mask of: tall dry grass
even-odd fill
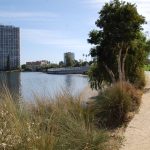
[[[102,150],[107,149],[107,144],[108,138],[104,131],[96,128],[94,125],[93,120],[94,120],[93,115],[81,100],[77,97],[73,97],[68,94],[63,94],[59,96],[54,99],[48,99],[44,100],[37,96],[36,100],[32,103],[23,103],[19,104],[18,101],[14,100],[11,95],[6,88],[5,91],[0,94],[0,149],[11,150],[57,150]]]

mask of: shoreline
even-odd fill
[[[83,99],[83,101],[88,103],[91,99],[97,96],[98,96],[98,91],[96,90],[92,90],[90,86],[91,85],[87,85],[80,93],[79,97],[80,97],[82,101]]]

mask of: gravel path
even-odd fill
[[[145,92],[142,97],[142,102],[139,113],[135,115],[135,116],[131,122],[129,124],[125,132],[125,142],[123,144],[122,148],[119,150],[150,150],[150,72],[146,72],[146,74],[147,84],[145,88]]]

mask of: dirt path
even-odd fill
[[[135,115],[135,116],[131,122],[129,124],[125,132],[125,142],[123,144],[122,148],[119,150],[150,150],[150,71],[149,73],[147,72],[146,74],[147,84],[145,88],[145,93],[144,93],[142,98],[142,102],[139,113]]]

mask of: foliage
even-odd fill
[[[5,93],[0,96],[1,100],[0,107],[0,149],[11,149],[20,150],[29,149],[44,150],[42,149],[51,150],[65,150],[69,149],[74,150],[74,149],[79,150],[83,149],[90,150],[96,150],[100,149],[103,150],[107,148],[106,143],[109,139],[104,131],[96,128],[93,123],[93,115],[89,113],[88,108],[83,107],[83,103],[81,102],[79,98],[74,98],[67,94],[61,95],[53,99],[49,99],[44,100],[37,96],[35,103],[31,104],[24,103],[20,105],[14,102],[10,94],[9,93]]]
[[[92,107],[93,111],[94,110],[97,120],[96,118],[96,123],[100,126],[104,126],[109,127],[111,128],[120,126],[128,120],[128,113],[137,111],[140,105],[142,93],[134,88],[131,84],[125,82],[121,83],[120,82],[113,85],[113,86],[108,88],[100,93],[97,99],[94,103]]]
[[[26,69],[26,64],[24,64],[22,65],[21,66],[22,69]]]
[[[24,65],[21,65],[21,69],[24,71],[32,71],[31,67],[30,69],[26,64],[22,64]]]
[[[78,60],[74,60],[73,67],[80,67],[81,65],[81,64]]]
[[[143,37],[140,32],[141,32],[141,25],[146,22],[145,21],[144,17],[138,14],[136,7],[134,4],[124,2],[117,0],[115,0],[105,4],[102,9],[99,13],[99,18],[96,22],[96,26],[101,29],[99,30],[94,30],[89,33],[89,37],[88,42],[95,45],[96,46],[92,48],[90,52],[91,56],[95,58],[96,62],[96,65],[101,73],[100,78],[99,76],[96,82],[95,78],[94,78],[93,82],[91,77],[92,85],[97,84],[96,86],[100,87],[103,82],[103,81],[108,82],[110,83],[115,82],[118,80],[130,80],[131,73],[135,72],[136,68],[132,69],[133,68],[132,64],[127,57],[129,53],[132,58],[133,56],[132,62],[139,57],[141,52],[143,52],[143,56],[140,60],[139,64],[137,64],[138,67],[142,66],[146,55],[145,51],[146,51],[145,47],[146,39],[144,40],[142,39]],[[138,50],[139,45],[137,41],[141,41],[142,44]],[[129,69],[130,71],[127,70]]]
[[[59,67],[64,67],[64,62],[62,61],[59,62]]]
[[[47,65],[47,68],[58,68],[59,66],[59,65],[55,63],[51,63],[48,67]]]
[[[150,51],[150,46],[149,41],[147,41],[145,36],[143,35],[145,34],[140,33],[134,41],[132,41],[130,51],[128,53],[125,67],[126,73],[128,76],[127,80],[128,80],[132,83],[137,87],[141,88],[144,87],[145,83],[144,70],[144,65]]]
[[[88,72],[89,78],[91,79],[89,79],[91,87],[92,88],[96,89],[97,91],[99,88],[103,88],[103,86],[102,86],[106,78],[110,79],[109,78],[109,77],[102,64],[93,63],[90,67],[89,71]],[[103,74],[100,69],[99,70],[100,67],[104,69],[103,72]]]
[[[146,84],[145,73],[143,68],[135,71],[137,72],[136,77],[135,79],[134,82],[135,87],[136,87],[142,90],[145,86]]]
[[[144,70],[146,71],[150,71],[150,65],[144,65]]]

